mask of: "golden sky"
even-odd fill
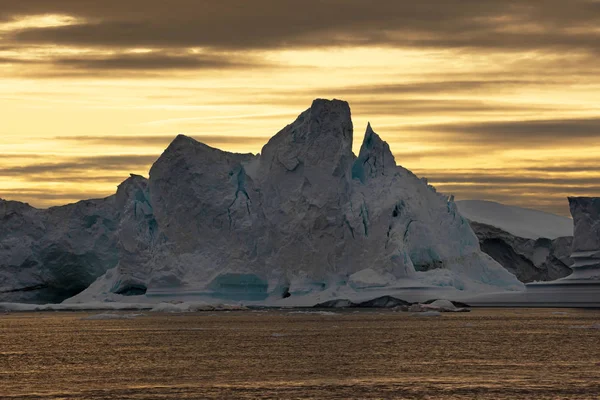
[[[258,153],[266,140],[304,111],[316,97],[345,99],[352,106],[357,151],[367,122],[390,144],[397,163],[426,178],[443,193],[455,194],[457,199],[486,199],[568,215],[567,195],[600,195],[600,2],[595,0],[558,1],[466,0],[407,1],[311,0],[222,0],[218,1],[106,0],[0,0],[0,197],[43,207],[112,194],[129,173],[146,174],[152,163],[177,133],[184,133],[213,146],[232,151]]]

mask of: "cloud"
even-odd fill
[[[253,68],[265,68],[270,65],[254,57],[246,55],[230,55],[211,53],[172,52],[159,50],[143,53],[117,53],[109,55],[93,53],[86,53],[75,56],[60,56],[54,55],[50,52],[44,56],[28,59],[20,57],[0,57],[0,65],[13,64],[27,65],[28,68],[16,71],[17,74],[38,78],[51,77],[89,77],[122,74],[129,74],[139,78],[146,76],[154,76],[165,72],[180,71],[215,70]],[[21,50],[26,54],[27,48]]]
[[[0,159],[21,159],[46,158],[49,156],[53,156],[48,154],[41,155],[43,154],[33,153],[3,153],[5,154],[0,154]]]
[[[573,186],[578,185],[583,186],[600,185],[600,176],[578,177],[569,177],[561,178],[530,175],[525,175],[522,170],[520,174],[514,170],[505,175],[495,174],[486,170],[482,170],[478,172],[465,173],[459,172],[443,172],[427,170],[417,170],[414,172],[421,176],[425,176],[429,181],[440,183],[455,183],[484,184],[509,185],[535,184],[548,186],[569,185]]]
[[[529,145],[544,147],[560,144],[566,144],[579,145],[584,141],[597,144],[600,137],[600,118],[584,118],[558,119],[534,120],[492,121],[488,122],[439,124],[414,126],[406,129],[417,131],[436,132],[452,134],[453,142],[474,143],[484,143],[488,145],[508,145],[514,147]]]
[[[4,57],[0,57],[0,65],[5,64],[31,64],[34,62],[33,61],[25,59],[18,58]]]
[[[15,177],[26,178],[33,175],[49,175],[68,172],[71,175],[86,173],[90,174],[92,180],[94,176],[89,171],[122,171],[130,169],[138,169],[148,167],[158,158],[156,155],[107,155],[103,156],[70,158],[60,162],[46,162],[15,166],[8,166],[0,167],[0,176],[5,177]]]
[[[534,167],[530,167],[526,168],[527,171],[534,172],[557,173],[569,173],[576,172],[580,173],[585,172],[600,172],[600,165],[598,162],[594,165],[590,165],[582,164],[576,161],[571,165],[554,165]],[[597,180],[600,181],[600,175]]]
[[[79,143],[124,146],[154,145],[162,147],[166,147],[175,137],[175,135],[134,135],[126,136],[123,135],[119,136],[59,136],[53,138],[56,140],[81,142]],[[261,146],[269,140],[269,137],[232,136],[218,135],[191,135],[195,140],[212,146],[225,145],[244,145]]]
[[[430,158],[447,158],[451,159],[457,157],[464,157],[473,156],[476,150],[470,149],[458,149],[450,152],[447,148],[445,149],[432,149],[416,151],[395,151],[393,154],[397,164],[400,165],[407,162],[421,161]]]
[[[457,199],[475,199],[490,200],[525,207],[539,209],[568,216],[569,212],[567,197],[572,195],[589,196],[598,196],[600,192],[600,168],[596,168],[597,173],[589,173],[590,166],[583,166],[580,170],[576,170],[577,161],[570,165],[557,166],[555,172],[551,166],[548,172],[556,175],[543,175],[545,167],[507,168],[460,170],[445,170],[415,169],[416,176],[424,177],[442,193],[455,195]],[[566,174],[561,174],[559,168],[566,170]],[[586,174],[578,174],[582,172],[589,172]]]
[[[371,115],[408,115],[412,116],[422,114],[435,115],[441,113],[448,113],[456,116],[466,113],[491,113],[524,112],[523,105],[490,101],[476,100],[446,99],[436,99],[432,98],[428,99],[401,98],[365,99],[359,97],[351,101],[352,109],[362,114]],[[557,110],[558,106],[550,105],[545,105],[529,104],[526,111],[550,111]],[[457,125],[456,127],[452,125],[424,125],[428,130],[431,126],[432,131],[439,131],[438,127],[442,127],[442,129],[460,129],[463,125]]]
[[[12,40],[21,43],[56,43],[65,45],[111,47],[201,47],[238,50],[276,48],[311,47],[327,45],[375,45],[407,47],[502,49],[500,50],[555,49],[584,50],[597,53],[600,48],[599,34],[594,29],[600,12],[600,3],[588,0],[528,2],[513,0],[425,0],[417,3],[388,0],[377,1],[376,6],[365,7],[363,0],[306,0],[301,2],[274,0],[225,0],[217,2],[201,2],[189,0],[174,0],[167,4],[161,0],[132,0],[125,2],[109,1],[110,6],[95,4],[90,0],[75,1],[67,0],[32,0],[25,2],[3,1],[0,17],[6,19],[20,15],[51,14],[71,15],[82,21],[71,25],[22,29],[12,34]]]
[[[237,68],[242,68],[259,65],[259,63],[251,63],[243,60],[237,61],[231,58],[215,55],[201,55],[199,56],[190,54],[184,55],[159,54],[152,53],[130,54],[124,54],[100,57],[96,56],[60,58],[55,58],[50,62],[56,66],[60,66],[93,70],[163,70],[176,69],[183,70]]]
[[[138,120],[157,120],[131,127],[146,132],[167,131],[166,124],[177,124],[177,129],[207,132],[196,127],[209,122],[193,109],[198,103],[255,106],[238,113],[238,120],[222,111],[210,118],[218,133],[225,124],[248,123],[258,132],[259,118],[287,119],[284,114],[272,111],[290,109],[291,118],[315,97],[343,97],[351,101],[353,115],[388,121],[380,132],[396,149],[397,162],[420,165],[484,154],[490,157],[489,164],[509,163],[513,158],[501,152],[513,149],[568,148],[571,155],[576,148],[596,146],[600,133],[600,117],[570,118],[597,113],[592,92],[598,83],[600,43],[600,2],[584,0],[552,0],[525,2],[518,0],[426,0],[415,2],[382,0],[367,8],[363,0],[224,0],[220,1],[164,0],[34,0],[20,1],[0,0],[0,68],[7,77],[127,78],[127,82],[144,77],[169,76],[169,81],[145,81],[117,102],[100,97],[100,85],[64,85],[62,94],[50,93],[45,99],[33,92],[41,86],[18,81],[3,100],[36,108],[41,102],[88,99],[79,106],[99,112],[100,107],[120,109],[163,107],[156,100],[174,107],[167,112],[150,112]],[[543,205],[563,203],[549,191],[586,190],[595,186],[599,168],[595,160],[557,162],[550,154],[545,162],[528,162],[529,167],[517,170],[491,171],[419,171],[443,188],[461,189],[462,195],[479,186],[482,196],[503,196],[511,202],[535,200]],[[2,154],[0,175],[38,183],[50,179],[63,183],[84,181],[109,182],[128,172],[146,172],[156,155],[31,159],[24,165],[15,165],[23,157]],[[322,69],[312,69],[322,61],[312,54],[298,62],[296,53],[272,53],[267,50],[311,50],[333,46],[364,46],[376,48],[375,57],[389,47],[412,50],[417,60],[393,59],[383,72],[380,59],[370,60],[353,63],[350,58],[364,49],[324,57]],[[168,135],[112,136],[80,136],[55,138],[73,141],[69,146],[127,146],[127,152],[135,152],[136,146],[164,148],[173,137]],[[251,146],[258,149],[268,138],[198,135],[194,138],[213,146]],[[350,76],[347,87],[324,87],[328,74],[325,70],[332,62],[342,72],[331,83]],[[267,83],[260,78],[272,69],[279,74]],[[12,89],[32,88],[32,92],[21,96]],[[175,80],[199,71],[197,79]],[[116,85],[115,97],[129,89]],[[302,77],[300,81],[289,82],[292,73]]]
[[[92,199],[103,198],[114,194],[114,191],[111,193],[104,191],[98,191],[90,190],[74,192],[72,191],[62,192],[32,189],[30,188],[24,187],[22,188],[4,189],[0,190],[0,199],[10,200],[13,199],[19,199],[14,201],[30,202],[37,207],[46,207],[59,204],[65,204],[65,202],[74,202],[83,199]]]
[[[489,80],[481,80],[477,79],[426,81],[403,83],[383,84],[322,88],[315,88],[307,89],[306,93],[310,94],[315,93],[332,93],[345,96],[349,95],[372,96],[392,95],[437,94],[471,92],[478,90],[495,90],[509,88],[520,88],[531,85],[558,85],[565,82],[543,80],[539,79],[493,79],[491,76]]]

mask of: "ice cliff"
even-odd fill
[[[569,197],[570,210],[574,220],[574,238],[571,256],[575,262],[572,268],[574,273],[566,279],[572,280],[589,280],[600,282],[600,197]]]
[[[298,298],[312,293],[330,293],[333,298],[337,291],[386,290],[386,288],[435,286],[474,292],[523,288],[515,277],[480,250],[479,243],[468,222],[459,213],[453,200],[439,194],[423,180],[397,164],[386,142],[382,141],[369,124],[357,157],[352,153],[353,130],[350,109],[346,101],[318,99],[292,123],[273,136],[258,155],[229,153],[207,146],[181,134],[169,146],[151,168],[148,180],[135,176],[120,185],[116,195],[101,201],[109,203],[112,225],[97,256],[103,259],[102,269],[111,268],[82,293],[68,301],[119,300],[128,295],[152,297],[191,295],[209,298],[265,302],[267,299]],[[75,232],[63,231],[63,236],[42,230],[19,250],[25,260],[41,240],[44,243],[59,242]],[[86,240],[99,248],[97,233],[84,231]],[[22,269],[23,259],[10,264],[14,271]],[[15,246],[6,246],[4,239],[1,247],[11,255]],[[82,224],[75,216],[70,229],[78,230],[73,224]],[[110,261],[99,256],[111,254]],[[49,211],[29,211],[38,215]],[[21,237],[15,233],[12,236],[15,241]],[[8,266],[0,265],[4,274]],[[38,268],[45,264],[39,259]]]
[[[114,267],[118,261],[116,249],[118,242],[116,234],[120,212],[115,203],[115,195],[104,199],[83,201],[65,206],[40,210],[20,202],[0,200],[0,301],[41,302],[59,302],[85,289],[108,269]]]
[[[479,239],[482,250],[515,275],[521,281],[527,283],[535,281],[552,281],[569,275],[573,272],[570,267],[573,263],[570,257],[573,238],[573,219],[540,211],[501,204],[496,202],[477,200],[464,200],[455,202],[461,214],[469,220],[472,228]]]
[[[573,263],[570,257],[573,236],[560,237],[553,239],[544,238],[530,239],[516,236],[497,227],[473,221],[469,221],[480,242],[481,249],[517,277],[521,281],[526,283],[536,281],[552,281],[569,275],[573,272],[570,267]]]

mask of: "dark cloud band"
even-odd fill
[[[585,31],[580,28],[596,26],[600,10],[600,3],[590,0],[527,2],[512,0],[427,0],[416,3],[391,0],[378,1],[376,6],[366,7],[362,0],[307,0],[300,2],[289,0],[257,0],[250,2],[244,0],[204,1],[176,0],[166,3],[160,0],[106,1],[102,2],[61,0],[51,1],[34,0],[25,2],[3,1],[0,17],[6,20],[18,15],[45,14],[50,13],[71,15],[79,18],[80,22],[67,26],[23,29],[13,34],[13,40],[20,43],[57,43],[69,45],[112,47],[118,46],[201,47],[224,49],[254,49],[332,45],[383,45],[405,47],[478,48],[513,50],[552,48],[582,49],[596,53],[600,48],[599,34],[592,29]]]

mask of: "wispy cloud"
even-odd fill
[[[130,146],[149,145],[166,147],[175,137],[175,135],[129,135],[127,136],[122,135],[118,136],[58,136],[53,139],[63,141],[72,141],[81,143],[123,146]],[[192,137],[198,141],[212,146],[221,145],[251,145],[256,146],[264,144],[268,141],[269,137],[232,136],[220,135],[192,135]]]
[[[0,168],[0,176],[11,177],[29,177],[37,175],[50,175],[59,172],[63,173],[68,171],[72,174],[81,173],[87,173],[98,170],[105,171],[123,171],[129,168],[137,168],[147,166],[154,162],[158,156],[152,155],[107,155],[103,156],[71,158],[67,158],[63,161],[53,162],[31,163],[31,164],[15,166],[7,166]]]

